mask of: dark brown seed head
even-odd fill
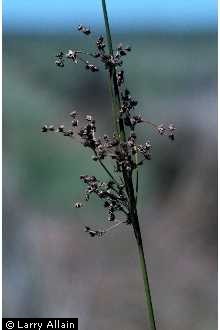
[[[160,135],[164,135],[164,134],[166,130],[163,124],[160,125],[159,126],[158,124],[157,129]]]
[[[92,230],[91,231],[90,229],[89,234],[91,237],[97,236],[97,232]]]
[[[120,49],[120,54],[121,56],[125,56],[127,54],[125,50],[123,48],[121,51]]]
[[[91,33],[90,29],[85,28],[83,32],[85,35],[89,35]]]
[[[47,132],[48,131],[48,127],[49,126],[46,125],[42,126],[41,131],[43,132]]]
[[[54,131],[55,129],[53,125],[50,125],[48,128],[49,131]]]
[[[61,51],[57,54],[56,55],[57,58],[62,59],[64,55],[65,54]]]
[[[59,59],[55,61],[55,64],[59,67],[64,67],[64,61],[60,59]]]
[[[58,128],[58,132],[64,132],[64,125],[60,125]]]
[[[82,203],[78,202],[77,201],[74,205],[75,208],[81,208],[83,206]]]

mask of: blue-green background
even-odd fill
[[[126,226],[119,229],[100,240],[90,239],[83,231],[84,223],[101,229],[108,226],[105,213],[99,202],[94,199],[82,210],[72,209],[73,201],[80,199],[84,187],[78,178],[82,174],[94,174],[104,179],[105,174],[91,159],[91,154],[79,144],[60,136],[41,134],[40,129],[44,123],[70,123],[68,113],[75,108],[82,114],[91,113],[97,118],[98,132],[112,134],[111,107],[105,70],[93,75],[80,66],[69,65],[59,70],[54,64],[54,56],[59,49],[94,49],[95,39],[100,31],[104,31],[100,1],[25,1],[5,0],[3,4],[3,311],[4,317],[79,317],[80,329],[146,329],[146,320],[142,280],[139,268],[136,248],[131,229]],[[172,143],[165,138],[159,136],[146,126],[139,129],[140,139],[150,138],[153,146],[152,159],[142,167],[140,177],[141,188],[139,202],[140,218],[158,324],[159,329],[197,330],[217,329],[217,36],[216,29],[217,1],[189,1],[108,1],[114,44],[121,42],[132,45],[132,51],[125,60],[125,65],[127,85],[139,102],[138,110],[145,118],[157,123],[176,123],[176,142]],[[80,23],[89,24],[93,33],[89,38],[77,33],[75,27]]]

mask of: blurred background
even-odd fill
[[[80,199],[84,187],[79,178],[82,173],[105,178],[105,174],[91,159],[91,154],[73,141],[57,135],[45,135],[41,133],[41,126],[46,123],[71,123],[68,113],[74,109],[84,114],[90,113],[96,117],[99,132],[111,134],[111,105],[108,90],[106,72],[90,73],[81,66],[68,65],[61,69],[54,65],[55,54],[60,50],[77,49],[95,50],[95,39],[104,29],[101,7],[101,1],[46,1],[4,0],[3,5],[3,313],[4,317],[79,317],[80,329],[146,329],[146,321],[142,278],[139,268],[137,251],[131,228],[124,226],[101,239],[92,239],[82,230],[85,224],[101,228],[108,226],[103,208],[94,198],[84,209],[73,209],[73,202]],[[140,136],[143,140],[150,138],[153,146],[152,159],[142,167],[140,177],[141,187],[139,203],[140,219],[158,328],[166,330],[217,330],[217,0],[119,1],[107,1],[115,46],[119,41],[132,46],[132,52],[124,59],[128,87],[139,102],[138,112],[155,123],[174,123],[177,128],[176,139],[174,143],[156,134],[147,126],[140,129]],[[81,23],[90,26],[93,33],[89,38],[77,32],[76,27]]]

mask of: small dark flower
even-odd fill
[[[69,131],[64,131],[63,134],[65,136],[69,136],[67,137],[73,136],[73,131],[71,130],[67,130]]]
[[[142,123],[143,121],[142,117],[140,115],[137,115],[133,116],[133,117],[137,124],[138,123]]]
[[[91,71],[92,72],[98,72],[99,70],[95,65],[91,64],[90,65],[88,61],[86,61],[86,66],[85,67],[86,69]]]
[[[109,207],[110,205],[111,204],[107,201],[104,202],[104,207]]]
[[[49,126],[46,125],[42,126],[41,131],[43,132],[47,132],[48,131],[48,127]]]
[[[62,59],[64,55],[65,54],[61,51],[57,54],[56,55],[57,58]]]
[[[151,160],[151,157],[152,159],[150,152],[146,152],[145,154],[144,152],[144,156],[147,160]]]
[[[73,59],[71,60],[75,61],[73,62],[77,64],[78,62],[77,52],[75,51],[69,50],[67,54],[66,53],[66,57],[69,59]]]
[[[91,237],[96,237],[94,236],[100,237],[104,235],[105,233],[105,231],[99,230],[93,230],[88,226],[84,226],[84,231],[88,233]]]
[[[109,140],[109,136],[106,134],[105,133],[103,137],[105,141],[108,141]]]
[[[157,126],[157,129],[160,135],[164,135],[164,134],[166,130],[163,124],[161,124]]]
[[[49,131],[54,131],[55,129],[53,125],[50,125],[48,128]]]
[[[95,65],[91,64],[89,66],[90,71],[93,72],[98,72],[99,70]]]
[[[82,25],[79,25],[77,29],[79,30],[77,31],[80,31],[86,35],[89,35],[91,33],[90,29]]]
[[[121,42],[117,47],[118,52],[119,51],[123,49],[123,46]]]
[[[125,56],[127,53],[123,48],[121,51],[120,49],[120,54],[121,56]]]
[[[92,34],[91,33],[91,32],[89,28],[84,28],[82,32],[86,35]]]
[[[138,105],[138,101],[136,100],[132,100],[131,99],[130,104],[132,107],[136,107]]]
[[[97,236],[97,232],[92,230],[90,230],[89,233],[90,236],[93,237]]]
[[[60,125],[58,128],[58,132],[64,132],[64,125]]]
[[[74,205],[75,208],[80,208],[84,205],[82,203],[78,202],[77,201]]]
[[[64,61],[59,59],[55,61],[55,64],[59,67],[64,67]]]

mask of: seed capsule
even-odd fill
[[[58,67],[64,67],[64,61],[60,59],[58,60],[56,60],[55,63]]]
[[[84,205],[82,203],[78,202],[77,201],[74,205],[75,208],[80,208]]]
[[[89,233],[90,236],[93,237],[97,235],[97,232],[92,230],[90,230]]]
[[[60,125],[58,128],[58,132],[64,132],[64,125]]]
[[[157,129],[160,135],[163,135],[164,134],[166,130],[163,124],[162,124],[158,126]]]
[[[64,54],[61,50],[56,56],[57,58],[62,59],[64,55]]]
[[[48,127],[49,126],[46,125],[42,126],[41,131],[43,132],[47,132],[48,131]]]
[[[85,232],[89,232],[90,228],[89,226],[85,226],[84,228]]]
[[[53,125],[50,125],[48,128],[49,131],[54,131],[55,129]]]

